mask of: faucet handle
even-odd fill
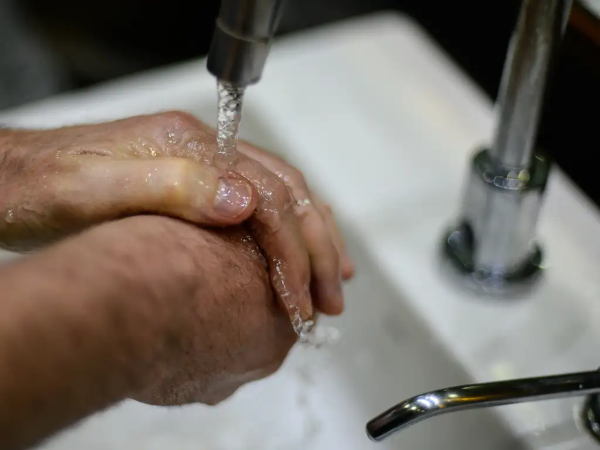
[[[495,382],[451,387],[425,393],[408,399],[394,406],[368,422],[366,429],[368,437],[372,440],[378,442],[417,423],[432,417],[455,412],[519,403],[577,396],[590,395],[586,404],[590,405],[586,411],[591,411],[588,421],[596,438],[600,443],[600,425],[597,421],[600,416],[600,371],[593,371]]]

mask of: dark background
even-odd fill
[[[64,90],[81,87],[154,67],[204,55],[208,51],[219,1],[154,0],[0,0],[0,109],[46,96]],[[451,2],[440,0],[288,0],[278,34],[286,34],[348,17],[385,9],[399,10],[415,18],[493,99],[496,95],[509,40],[519,10],[520,0],[463,0]],[[597,180],[594,157],[598,143],[600,92],[600,26],[594,17],[580,8],[574,8],[554,77],[546,99],[540,134],[539,143],[596,203],[600,204],[600,184]]]

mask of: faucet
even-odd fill
[[[471,287],[480,292],[502,295],[520,292],[539,278],[542,252],[535,240],[535,231],[551,163],[535,149],[539,120],[549,78],[569,16],[573,0],[523,0],[518,20],[511,39],[502,77],[497,103],[497,122],[492,144],[474,155],[469,173],[459,221],[446,235],[443,244],[444,256]],[[583,424],[595,440],[600,444],[600,371],[587,372],[451,387],[430,392],[405,400],[368,422],[367,435],[374,441],[380,441],[419,422],[434,416],[460,411],[556,398],[587,395],[582,414]]]
[[[492,144],[476,153],[472,160],[458,224],[447,233],[444,240],[444,255],[469,286],[480,292],[501,295],[517,293],[528,287],[539,278],[543,252],[535,240],[535,231],[550,166],[549,160],[535,151],[538,124],[549,77],[569,16],[573,0],[523,0],[518,20],[512,36],[505,64],[497,102],[498,117]]]
[[[452,387],[429,392],[405,400],[368,422],[366,429],[370,439],[377,442],[382,441],[392,435],[422,421],[439,415],[461,411],[513,404],[518,403],[587,395],[586,405],[582,415],[586,427],[600,443],[600,426],[599,422],[600,402],[598,396],[600,392],[600,371],[585,372],[524,379],[520,379]]]
[[[498,119],[492,145],[476,153],[471,164],[461,211],[457,225],[446,234],[444,241],[444,256],[472,288],[492,294],[509,294],[528,286],[539,277],[542,260],[542,250],[535,240],[535,230],[550,168],[550,162],[535,150],[538,125],[551,67],[555,59],[568,19],[572,0],[523,0],[519,18],[510,43],[497,102]],[[223,0],[207,61],[208,70],[221,82],[243,88],[256,83],[260,80],[283,7],[283,0]]]
[[[535,150],[538,125],[549,77],[569,16],[573,0],[524,0],[508,51],[497,102],[498,118],[492,145],[475,153],[469,174],[460,219],[457,226],[446,235],[444,242],[445,256],[473,288],[489,293],[503,294],[517,291],[539,276],[542,257],[541,249],[535,242],[535,230],[550,168],[548,160]],[[422,394],[404,401],[373,419],[367,425],[367,434],[374,441],[380,441],[414,424],[434,416],[465,410],[573,396],[587,395],[583,417],[587,429],[600,443],[600,370],[579,373],[451,387]],[[246,87],[260,81],[272,39],[281,15],[283,0],[223,0],[207,63],[208,70],[220,81],[239,87]]]
[[[271,42],[277,28],[282,12],[283,0],[222,0],[221,6],[212,42],[207,61],[207,68],[219,81],[243,88],[256,83],[260,80],[269,51]]]

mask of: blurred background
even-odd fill
[[[73,89],[87,87],[97,83],[157,67],[203,56],[208,52],[219,1],[156,0],[0,0],[0,110]],[[288,0],[278,34],[289,34],[346,18],[381,10],[397,10],[413,17],[491,98],[495,99],[510,36],[520,5],[520,0],[462,0],[451,2],[432,0]],[[600,175],[596,175],[594,158],[600,143],[596,130],[600,125],[600,22],[593,11],[600,11],[600,0],[587,0],[575,3],[560,59],[546,100],[539,143],[596,203],[600,205]]]

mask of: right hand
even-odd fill
[[[243,384],[266,377],[278,369],[296,340],[287,315],[278,305],[271,291],[266,261],[249,233],[243,227],[231,227],[225,230],[206,230],[178,220],[154,216],[129,218],[103,225],[91,231],[99,242],[121,243],[115,260],[127,259],[129,276],[135,284],[146,285],[143,291],[150,294],[145,298],[132,298],[122,306],[122,320],[133,327],[137,323],[140,336],[150,340],[143,347],[163,348],[161,357],[144,362],[143,379],[138,389],[131,396],[137,400],[156,405],[177,405],[196,402],[213,405],[230,396]]]

